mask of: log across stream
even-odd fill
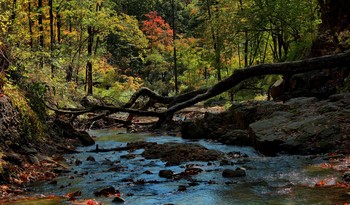
[[[336,186],[340,175],[328,166],[330,161],[324,159],[324,156],[290,156],[264,157],[255,152],[252,148],[223,145],[215,142],[202,140],[196,141],[188,141],[179,137],[163,136],[156,136],[149,134],[127,134],[122,130],[97,130],[90,133],[95,136],[100,149],[110,149],[118,147],[126,147],[128,142],[139,141],[155,142],[159,144],[170,143],[198,144],[210,149],[224,153],[220,159],[207,161],[186,161],[176,165],[171,165],[159,159],[146,159],[141,155],[144,149],[133,149],[105,152],[90,152],[95,146],[78,148],[79,153],[71,154],[65,156],[67,163],[71,168],[62,172],[61,176],[57,178],[56,183],[41,182],[28,187],[31,199],[12,201],[7,204],[80,204],[86,204],[87,200],[92,199],[103,204],[114,204],[112,197],[97,196],[93,194],[97,191],[112,186],[120,192],[121,197],[127,201],[123,204],[141,205],[160,204],[296,204],[343,204],[350,199],[347,195],[348,189]],[[229,178],[223,177],[223,170],[227,169],[234,170],[239,167],[245,170],[246,176]],[[169,177],[159,177],[160,170],[170,170],[174,173]],[[80,193],[75,202],[69,200],[68,193],[76,193]],[[182,175],[186,170],[198,170],[186,174]]]

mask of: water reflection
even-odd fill
[[[220,162],[214,162],[210,165],[206,162],[192,162],[183,164],[195,164],[205,171],[200,174],[193,176],[191,181],[185,179],[177,180],[170,180],[158,177],[158,172],[162,169],[170,169],[178,173],[184,171],[184,166],[165,167],[165,162],[158,160],[145,160],[139,155],[143,150],[100,153],[94,153],[84,152],[94,148],[94,146],[77,148],[81,153],[66,156],[68,162],[72,164],[77,160],[83,161],[81,165],[72,167],[73,171],[65,176],[59,177],[57,185],[49,185],[45,183],[40,183],[32,187],[33,193],[62,196],[69,192],[82,191],[82,198],[88,199],[95,198],[92,193],[102,187],[115,186],[127,201],[125,204],[135,205],[170,204],[190,205],[195,204],[240,204],[289,204],[342,204],[348,200],[345,189],[337,188],[313,187],[318,181],[325,179],[336,179],[333,172],[313,165],[323,162],[321,158],[317,158],[305,156],[289,156],[267,157],[261,156],[252,149],[248,147],[229,146],[209,141],[189,141],[178,137],[162,136],[151,136],[147,134],[128,134],[123,130],[99,130],[91,131],[100,147],[111,148],[125,146],[127,142],[143,140],[160,143],[172,142],[183,143],[198,143],[210,149],[215,149],[226,153],[233,152],[240,152],[249,156],[246,162],[240,163],[235,159],[230,159],[234,164],[219,166]],[[226,179],[222,177],[222,171],[227,168],[234,169],[241,166],[247,170],[247,176],[243,178]],[[69,204],[68,202],[55,199],[55,201],[36,201],[35,204]],[[111,204],[111,198],[97,198],[104,204]],[[135,154],[136,158],[130,159],[120,158],[127,154]],[[139,184],[131,183],[130,178],[133,182],[140,180],[154,183]],[[178,186],[186,186],[187,191],[178,191]],[[94,157],[96,161],[85,161],[88,156]],[[195,186],[190,186],[190,182],[196,182]],[[14,204],[24,204],[19,202]]]

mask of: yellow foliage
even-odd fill
[[[44,126],[42,122],[40,120],[37,115],[32,109],[29,104],[27,99],[24,94],[18,87],[13,85],[10,83],[6,83],[4,87],[3,88],[5,95],[9,96],[11,100],[12,105],[16,107],[19,111],[21,116],[20,129],[21,132],[30,139],[43,139],[44,135]]]

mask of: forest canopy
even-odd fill
[[[74,107],[84,95],[93,95],[110,103],[127,102],[133,93],[142,87],[147,87],[166,97],[201,88],[206,88],[231,75],[237,69],[262,64],[289,61],[308,57],[313,44],[322,33],[330,33],[339,46],[333,52],[340,51],[349,45],[349,29],[338,24],[338,30],[319,27],[326,24],[324,20],[330,6],[328,1],[304,0],[289,1],[281,0],[191,0],[173,0],[169,1],[157,0],[146,1],[134,0],[88,0],[84,1],[74,0],[0,0],[0,63],[1,72],[5,73],[10,82],[21,82],[20,85],[34,90],[38,95],[46,98],[62,107]],[[247,99],[266,95],[266,90],[278,77],[267,76],[251,79],[247,91],[237,94],[236,99]]]

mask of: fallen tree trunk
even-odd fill
[[[81,114],[89,112],[102,111],[109,111],[108,115],[118,112],[127,112],[127,113],[139,116],[151,116],[159,118],[158,125],[178,111],[185,108],[223,93],[239,84],[241,82],[254,77],[276,74],[292,76],[293,74],[303,73],[315,70],[328,69],[336,68],[342,66],[348,66],[350,63],[350,49],[348,51],[334,55],[330,55],[302,60],[287,62],[272,64],[262,64],[235,70],[232,75],[209,88],[204,88],[180,95],[171,97],[164,97],[147,88],[142,88],[136,92],[124,106],[119,107],[100,105],[93,105],[89,108],[79,111],[75,111],[61,110],[50,107],[49,108],[63,114]],[[153,111],[131,108],[141,96],[149,97],[150,101],[161,103],[168,106],[166,110],[162,111]]]

